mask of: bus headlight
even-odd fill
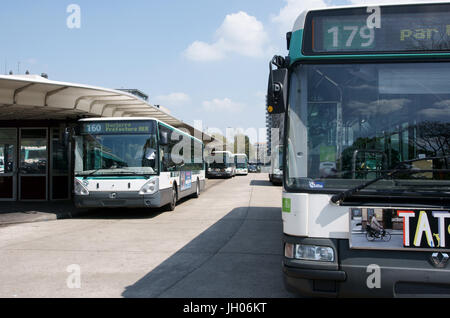
[[[139,192],[140,195],[154,194],[158,189],[158,180],[157,178],[153,178],[142,186]]]
[[[331,247],[311,245],[297,244],[296,245],[289,243],[285,243],[285,257],[289,258],[314,261],[332,262],[335,260],[334,251]]]
[[[80,195],[84,196],[89,195],[89,191],[87,189],[82,183],[81,181],[75,178],[74,181],[74,191],[75,195]]]

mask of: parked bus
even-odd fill
[[[281,185],[283,180],[283,147],[279,145],[275,147],[271,153],[271,162],[269,174],[269,180],[272,184],[277,185]]]
[[[236,170],[236,175],[247,175],[248,173],[248,158],[246,154],[234,154]]]
[[[448,264],[450,247],[450,34],[450,3],[359,6],[312,10],[299,14],[292,31],[287,34],[289,58],[277,57],[272,59],[268,90],[268,112],[285,114],[282,210],[284,241],[283,271],[287,288],[311,296],[360,296],[398,297],[411,295],[434,296],[441,295],[450,296],[450,269]]]
[[[205,186],[205,175],[203,153],[204,147],[202,141],[156,119],[144,118],[101,118],[99,119],[83,119],[79,121],[79,127],[75,141],[75,203],[77,207],[158,207],[167,206],[168,210],[174,210],[178,200],[191,195],[197,198]]]
[[[213,177],[225,177],[230,178],[236,176],[236,168],[234,156],[230,151],[214,151],[211,155],[207,160],[208,164],[208,176]]]

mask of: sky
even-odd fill
[[[16,0],[3,2],[0,12],[0,71],[24,74],[26,70],[33,74],[48,73],[49,79],[112,88],[137,88],[149,95],[149,102],[167,107],[174,116],[192,125],[201,120],[203,129],[219,129],[225,134],[226,128],[260,131],[258,141],[265,141],[265,96],[270,58],[275,54],[286,55],[285,33],[291,30],[295,19],[304,9],[334,5],[371,3],[365,0],[137,0]],[[378,0],[377,3],[390,3],[390,0]],[[410,2],[410,0],[399,0],[395,2]],[[73,3],[78,8],[74,12]]]

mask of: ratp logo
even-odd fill
[[[75,4],[71,4],[67,6],[66,12],[71,14],[67,17],[66,22],[66,24],[69,29],[80,29],[81,27],[81,9],[79,5]]]

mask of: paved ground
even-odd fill
[[[224,180],[208,180],[208,190],[197,199],[182,200],[174,212],[135,210],[95,210],[73,219],[12,225],[0,228],[0,297],[293,297],[283,287],[281,269],[281,242],[282,226],[280,209],[281,201],[281,187],[271,186],[265,173]],[[74,283],[78,267],[81,274],[81,288],[68,288],[67,281]]]
[[[59,219],[70,218],[81,215],[85,213],[89,213],[89,210],[85,209],[76,209],[71,201],[54,201],[52,202],[39,203],[33,202],[0,202],[0,227],[14,224],[36,222],[51,221]]]

